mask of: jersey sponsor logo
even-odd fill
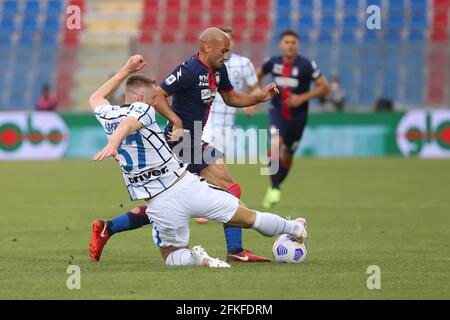
[[[204,100],[211,98],[211,93],[210,89],[204,89],[202,90],[201,91],[201,99]]]
[[[272,72],[276,74],[282,74],[283,70],[283,65],[279,64],[274,64],[273,67]]]
[[[284,77],[276,77],[275,76],[274,81],[277,85],[277,86],[284,87],[296,88],[299,84],[299,80],[294,78]]]
[[[153,177],[158,177],[168,172],[169,171],[166,165],[165,167],[164,167],[160,169],[150,170],[140,175],[132,177],[129,177],[128,179],[130,183],[135,183],[142,182],[148,180],[149,180]]]
[[[173,75],[170,75],[170,76],[166,78],[164,82],[167,84],[165,85],[170,85],[174,83],[177,79],[178,78],[174,76],[176,75],[171,74]]]
[[[206,75],[199,75],[199,86],[209,86],[208,80],[208,76]]]

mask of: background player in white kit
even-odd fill
[[[102,125],[109,139],[108,145],[92,159],[99,160],[112,156],[118,157],[127,189],[132,200],[145,200],[147,204],[147,214],[153,226],[153,236],[155,243],[160,249],[161,254],[167,265],[200,265],[212,267],[230,267],[226,262],[209,257],[205,250],[198,245],[189,251],[189,219],[196,216],[204,217],[219,222],[245,228],[252,228],[266,236],[287,233],[301,241],[307,236],[304,218],[290,221],[273,214],[253,211],[240,204],[238,199],[224,190],[210,185],[203,179],[186,171],[186,167],[174,158],[155,119],[155,111],[152,104],[156,87],[154,81],[142,76],[132,76],[127,80],[125,88],[125,106],[112,106],[106,99],[129,75],[142,69],[146,65],[142,57],[138,55],[130,58],[125,66],[114,76],[104,84],[91,96],[89,103],[97,118]]]
[[[236,108],[226,105],[219,93],[214,101],[207,121],[204,130],[202,139],[210,144],[220,151],[224,153],[227,145],[229,143],[228,139],[233,136],[231,132],[235,124],[235,120]],[[246,86],[253,92],[259,91],[260,89],[255,68],[250,59],[232,52],[234,45],[232,28],[226,27],[218,28],[227,33],[231,40],[229,56],[225,61],[225,63],[231,83],[236,91],[243,91]],[[254,107],[248,107],[243,110],[250,114]]]

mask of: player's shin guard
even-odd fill
[[[135,229],[139,228],[147,224],[149,224],[149,220],[147,215],[145,211],[146,211],[146,206],[139,206],[139,212],[135,213],[131,211],[125,213],[117,217],[112,220],[108,227],[109,236],[113,235],[113,234]]]
[[[293,234],[295,226],[295,222],[283,218],[277,215],[270,213],[260,212],[256,211],[256,217],[255,222],[251,228],[257,231],[261,234],[265,236],[269,236],[270,237],[279,234]]]
[[[242,229],[238,227],[232,227],[224,225],[224,230],[227,248],[227,253],[238,253],[243,250],[242,237]],[[227,188],[227,191],[236,196],[240,200],[241,193],[241,189],[239,183],[234,183]]]
[[[186,266],[197,265],[197,261],[194,259],[192,259],[191,252],[191,250],[187,249],[179,249],[177,250],[172,252],[167,256],[166,261],[166,265],[171,266]]]

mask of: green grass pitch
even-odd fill
[[[202,268],[171,268],[164,265],[152,240],[150,226],[113,236],[105,248],[101,263],[94,264],[88,261],[88,246],[91,220],[113,217],[136,204],[129,201],[117,164],[113,161],[98,163],[87,160],[70,160],[50,162],[2,162],[0,166],[0,220],[0,299],[113,299],[117,298],[130,299],[450,299],[450,162],[446,160],[426,160],[391,158],[374,159],[302,159],[297,161],[282,190],[282,202],[271,211],[283,215],[307,217],[310,236],[308,258],[300,265],[268,264],[234,264],[231,269],[221,270]],[[242,184],[243,200],[252,208],[261,209],[260,205],[269,178],[259,175],[258,166],[231,166],[232,175]],[[226,252],[222,226],[211,222],[203,226],[191,223],[191,244],[202,244],[214,256],[223,258]],[[271,256],[271,248],[274,238],[265,238],[250,229],[244,232],[244,245],[260,255]],[[69,290],[66,286],[68,264],[78,265],[81,269],[81,290]],[[378,265],[381,271],[381,290],[369,290],[365,284],[369,276],[366,272],[369,265]]]

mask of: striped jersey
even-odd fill
[[[255,85],[257,82],[257,76],[253,63],[246,57],[231,53],[230,58],[225,61],[226,67],[230,81],[235,90],[240,91],[244,90],[244,85],[251,86]],[[213,103],[208,120],[206,124],[205,130],[212,129],[225,129],[234,127],[236,108],[227,106],[220,95],[217,95]]]
[[[118,105],[106,105],[98,106],[95,110],[95,116],[102,126],[109,139],[121,122],[127,115],[136,118],[143,126],[142,128],[127,137],[122,143],[118,151],[120,165],[128,192],[132,200],[147,199],[155,196],[169,188],[186,169],[182,163],[174,158],[161,130],[156,121],[154,108],[144,103],[137,102],[130,105],[116,106]]]

